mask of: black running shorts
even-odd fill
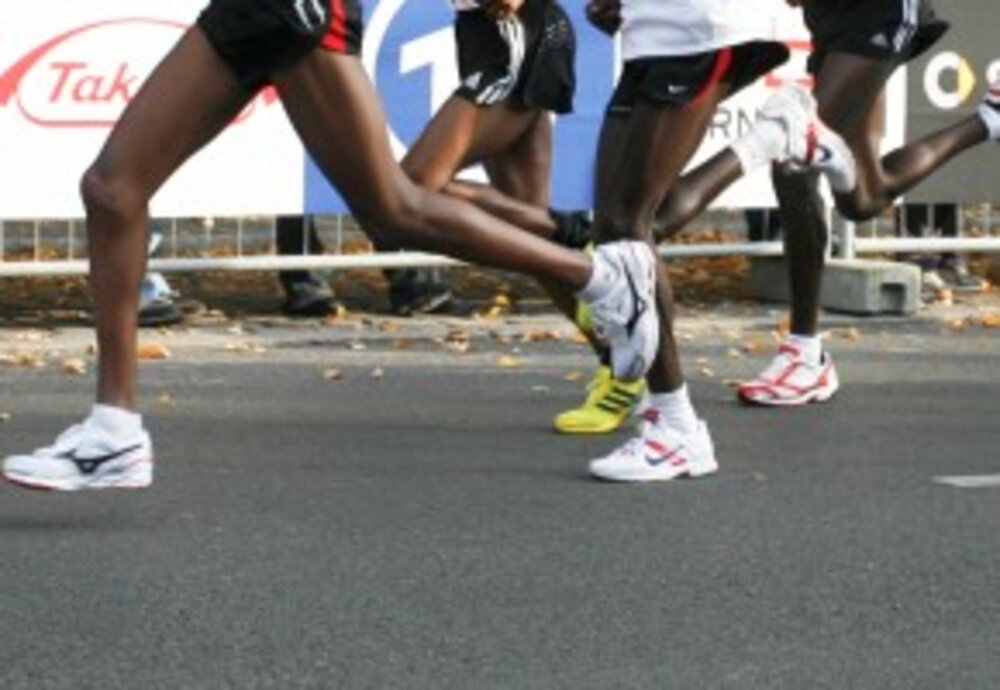
[[[809,71],[816,75],[829,52],[840,52],[900,63],[911,60],[931,47],[948,30],[948,23],[938,18],[930,0],[805,0],[803,6],[806,23],[812,35],[814,47],[809,62]]]
[[[487,106],[505,102],[519,107],[565,113],[572,111],[575,88],[575,64],[576,39],[571,21],[561,6],[553,0],[527,0],[519,22],[497,22],[480,10],[457,12],[455,27],[459,71],[461,83],[455,95],[480,105]]]
[[[363,24],[360,0],[212,0],[199,17],[198,23],[217,52],[234,71],[243,85],[250,91],[256,91],[268,83],[275,71],[288,67],[317,47],[336,53],[355,55],[360,52]]]
[[[789,59],[789,50],[783,43],[769,41],[757,41],[698,54],[633,59],[625,63],[623,71],[608,108],[608,115],[628,115],[638,103],[644,103],[659,106],[683,107],[696,103],[713,87],[724,82],[730,85],[729,95],[733,95]]]

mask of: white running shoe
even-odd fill
[[[991,85],[984,96],[982,101],[978,108],[978,114],[986,126],[989,133],[989,138],[994,141],[1000,141],[1000,79],[996,79]]]
[[[687,434],[666,426],[661,415],[654,407],[643,412],[641,426],[637,435],[606,457],[591,461],[589,471],[593,477],[607,481],[630,482],[668,481],[681,477],[702,477],[716,472],[718,467],[710,434],[704,421],[698,420],[696,430]]]
[[[656,257],[647,243],[636,241],[619,241],[598,246],[592,260],[601,266],[595,270],[611,271],[616,278],[612,287],[604,296],[588,303],[594,335],[610,348],[613,378],[623,381],[636,381],[643,378],[652,364],[659,344],[659,322],[655,300],[656,278]]]
[[[72,491],[87,489],[128,488],[146,488],[153,482],[153,460],[151,440],[145,429],[134,435],[120,438],[115,437],[88,419],[82,423],[71,427],[59,437],[52,446],[39,449],[30,454],[8,457],[3,462],[3,475],[10,483],[27,488],[43,490]]]
[[[853,190],[857,183],[857,167],[853,153],[842,137],[827,126],[819,117],[815,100],[809,90],[797,85],[779,89],[765,104],[759,112],[760,119],[773,121],[782,126],[788,137],[786,152],[786,162],[795,168],[817,170],[826,176],[834,192],[845,193]]]
[[[824,402],[830,400],[839,389],[839,379],[832,359],[827,351],[822,353],[819,364],[814,364],[803,359],[800,352],[793,346],[787,343],[779,347],[779,353],[767,368],[753,380],[742,384],[737,389],[737,396],[743,402],[751,405],[774,406],[790,406],[803,405],[813,402]]]

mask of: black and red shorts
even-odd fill
[[[250,91],[255,91],[269,83],[274,72],[288,67],[318,47],[337,53],[354,55],[360,53],[363,25],[360,0],[212,0],[199,17],[198,24],[221,57],[236,73],[242,85]]]
[[[814,48],[809,61],[809,72],[817,74],[827,55],[834,51],[899,63],[904,63],[920,55],[933,45],[948,29],[948,23],[937,16],[930,0],[804,0],[803,7],[806,23],[812,35]]]
[[[626,62],[617,86],[608,107],[608,115],[627,115],[640,103],[658,106],[686,107],[699,101],[715,86],[724,83],[729,87],[728,96],[733,95],[788,60],[791,53],[784,43],[768,41],[754,41],[712,51],[689,55],[640,58]]]

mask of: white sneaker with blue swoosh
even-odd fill
[[[700,419],[692,431],[686,432],[668,427],[657,410],[650,408],[643,413],[639,433],[609,455],[592,461],[589,466],[590,475],[601,480],[619,482],[640,482],[667,481],[683,477],[701,477],[715,473],[718,469],[711,437],[706,423]]]
[[[6,458],[3,464],[3,478],[15,485],[32,489],[62,491],[75,491],[87,489],[129,488],[134,489],[148,487],[153,481],[153,459],[151,439],[144,429],[125,435],[112,434],[89,419],[71,427],[57,438],[53,445],[39,449],[28,455],[17,455]]]

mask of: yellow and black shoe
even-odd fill
[[[601,366],[587,387],[588,395],[582,406],[559,414],[554,421],[555,428],[559,433],[574,434],[601,434],[613,432],[621,426],[644,397],[646,386],[645,380],[630,382],[617,381],[613,378],[609,367]]]

